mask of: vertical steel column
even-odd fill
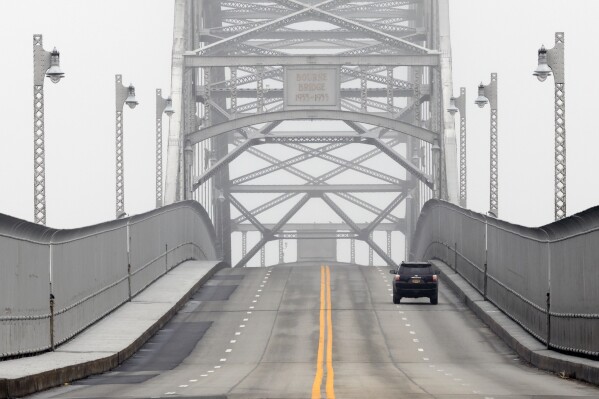
[[[371,246],[369,246],[369,266],[373,266],[373,250]],[[371,241],[373,241],[373,235],[372,231],[369,235],[370,242]]]
[[[34,66],[34,98],[33,102],[34,120],[34,222],[42,225],[46,225],[46,203],[45,180],[45,149],[44,116],[44,94],[43,85],[45,72],[49,66],[49,52],[43,50],[42,35],[33,35],[33,42]]]
[[[360,67],[360,77],[361,99],[361,108],[362,112],[367,112],[367,82],[365,74],[365,68],[361,66]]]
[[[258,79],[257,80],[257,113],[263,113],[264,109],[264,89],[263,85],[264,67],[262,66],[257,66],[256,69]]]
[[[284,260],[284,244],[283,239],[279,239],[279,263],[281,264],[285,263]]]
[[[466,150],[467,146],[466,133],[466,88],[460,87],[460,97],[451,97],[450,102],[450,106],[447,110],[453,117],[458,111],[460,114],[459,128],[460,134],[460,168],[459,183],[460,181],[459,192],[459,205],[464,208],[467,206],[467,154]]]
[[[212,119],[211,110],[211,68],[207,66],[204,70],[204,79],[205,95],[204,112],[205,126],[211,126]]]
[[[393,231],[389,230],[386,232],[387,240],[387,249],[386,247],[387,252],[386,253],[389,258],[391,258],[392,252],[392,232]]]
[[[460,87],[460,103],[461,109],[459,106],[460,112],[460,188],[460,206],[464,208],[467,207],[467,147],[466,124],[466,87]]]
[[[393,83],[393,66],[388,66],[386,70],[387,74],[386,78],[387,110],[389,117],[393,117],[394,102]]]
[[[555,220],[563,219],[566,215],[566,137],[565,114],[565,62],[564,58],[565,39],[564,32],[555,32],[555,44],[552,49],[546,50],[544,46],[539,49],[538,56],[539,65],[533,74],[542,82],[553,72],[554,78],[554,110],[555,132],[554,139],[555,143],[554,170],[555,195],[554,200],[554,214]]]
[[[123,134],[124,130],[123,109],[124,105],[127,100],[129,92],[127,87],[122,84],[122,75],[118,74],[115,77],[115,105],[116,109],[115,118],[115,155],[116,177],[115,189],[116,199],[116,205],[115,214],[117,218],[124,214],[125,191],[124,180],[124,149]]]
[[[161,89],[156,89],[156,208],[161,207],[163,200],[163,171],[162,148],[162,116],[165,112],[169,118],[175,113],[172,107],[172,100],[170,96],[166,99],[163,98]]]
[[[261,247],[260,252],[260,265],[261,267],[265,267],[265,251],[266,243]],[[264,239],[264,235],[262,235],[261,238]]]
[[[350,241],[350,262],[351,264],[355,264],[355,239],[352,238]]]
[[[162,108],[163,100],[161,92],[161,89],[156,89],[156,180],[156,209],[162,206],[163,199],[162,186],[162,178],[163,174],[162,169],[163,164],[162,157],[162,114],[163,110]]]
[[[231,92],[231,96],[230,115],[234,118],[236,117],[237,111],[237,67],[231,67],[230,70],[231,87],[230,85]]]
[[[478,96],[475,102],[481,109],[488,102],[491,108],[490,117],[490,203],[489,208],[494,217],[498,217],[498,200],[499,196],[498,183],[498,104],[497,88],[498,84],[497,73],[491,73],[491,82],[487,85],[480,84],[478,88]]]
[[[247,253],[247,233],[246,231],[242,231],[242,259]]]
[[[45,76],[49,77],[53,83],[57,83],[65,76],[60,69],[59,62],[59,52],[55,49],[51,52],[43,50],[43,38],[41,34],[35,34],[33,37],[33,64],[34,69],[33,100],[34,136],[34,223],[46,225],[46,201],[45,178],[45,141],[44,108],[44,92],[43,85]]]

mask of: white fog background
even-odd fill
[[[97,223],[114,218],[115,165],[114,152],[114,74],[121,73],[125,84],[134,83],[140,105],[134,110],[124,108],[126,212],[134,214],[153,209],[155,188],[155,88],[169,92],[174,0],[109,0],[95,1],[69,0],[1,0],[0,5],[0,48],[3,54],[1,66],[3,92],[0,96],[0,212],[28,220],[33,220],[33,185],[32,34],[43,33],[45,50],[58,47],[66,78],[56,85],[45,80],[47,226],[69,228]],[[499,74],[499,218],[532,227],[553,221],[553,130],[553,77],[541,84],[531,75],[536,65],[536,53],[541,44],[553,47],[555,31],[565,31],[566,65],[567,189],[568,216],[599,203],[599,189],[596,178],[599,137],[597,133],[595,94],[599,88],[596,76],[599,2],[592,0],[450,0],[454,93],[458,96],[461,85],[467,87],[468,145],[468,207],[479,212],[488,211],[489,108],[479,109],[474,103],[478,82],[488,83],[491,71]],[[164,118],[165,135],[169,120]],[[399,250],[393,258],[402,256]]]

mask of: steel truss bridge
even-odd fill
[[[194,198],[205,206],[216,228],[221,253],[226,261],[231,261],[231,237],[242,238],[241,260],[236,265],[244,265],[259,252],[264,266],[266,242],[279,240],[279,261],[284,262],[282,238],[351,239],[351,262],[355,262],[355,240],[368,243],[371,265],[374,251],[390,265],[394,265],[391,255],[393,230],[406,237],[406,252],[422,204],[432,197],[458,200],[457,151],[452,119],[443,110],[448,107],[452,82],[447,1],[422,0],[379,1],[317,0],[248,0],[226,1],[176,0],[172,70],[172,99],[176,112],[170,124],[164,198],[165,203]],[[321,90],[329,102],[298,101],[302,85],[296,81],[299,72],[323,72],[331,86]],[[287,224],[302,208],[321,210],[325,203],[344,222],[340,224]],[[357,223],[348,206],[374,217],[367,223]],[[375,232],[386,231],[387,243],[385,250],[373,238]],[[247,233],[259,232],[260,240],[248,250]],[[235,173],[235,158],[244,155],[244,167],[255,167]],[[362,193],[383,193],[378,201],[367,200]],[[247,204],[251,194],[260,194],[260,203]],[[315,175],[314,161],[322,166]],[[283,214],[274,221],[272,213]]]

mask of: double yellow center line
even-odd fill
[[[318,399],[322,398],[321,390],[325,367],[326,366],[326,378],[325,391],[327,399],[335,399],[334,382],[334,371],[332,363],[332,356],[333,336],[332,321],[330,267],[328,266],[321,266],[321,280],[320,303],[320,327],[319,342],[317,356],[316,373],[313,384],[312,391],[312,399]],[[324,359],[325,348],[326,346],[326,363]],[[326,342],[325,339],[325,330],[326,332]]]

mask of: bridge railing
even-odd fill
[[[171,205],[140,215],[73,230],[56,230],[0,214],[0,359],[45,351],[64,342],[129,300],[162,275],[185,260],[194,259],[217,259],[214,230],[205,210],[194,200]]]
[[[467,210],[443,201],[431,200],[426,203],[417,224],[410,258],[414,260],[429,259],[440,259],[461,275],[482,295],[548,347],[591,356],[599,356],[599,267],[599,206],[539,228],[530,228],[516,225]]]

